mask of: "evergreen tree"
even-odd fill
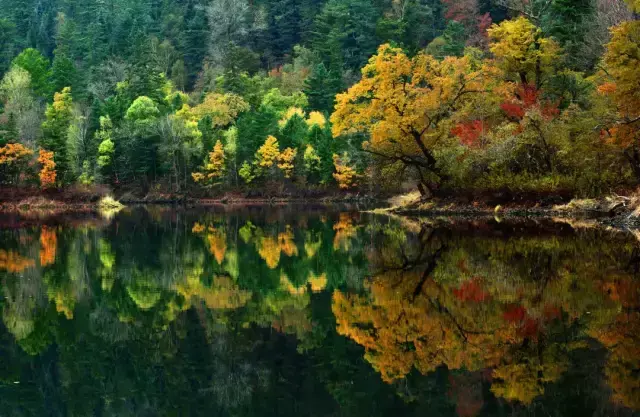
[[[7,71],[10,65],[11,60],[13,57],[16,46],[16,37],[17,37],[15,24],[8,19],[4,18],[0,18],[0,45],[2,45],[2,49],[0,51],[0,75]]]
[[[80,93],[80,89],[78,85],[78,77],[76,69],[72,61],[64,54],[56,52],[53,62],[51,70],[50,85],[53,91],[60,91],[65,87],[71,87],[75,97],[79,97]]]
[[[269,16],[270,38],[271,47],[274,52],[276,63],[282,63],[283,57],[290,54],[293,48],[300,40],[300,29],[299,25],[301,21],[300,8],[300,0],[273,0],[269,2]]]
[[[54,94],[54,102],[46,107],[45,120],[42,126],[43,134],[40,140],[40,146],[48,151],[54,152],[54,161],[56,165],[56,169],[59,179],[66,183],[72,180],[70,173],[67,146],[67,137],[72,120],[72,107],[73,105],[70,87],[65,87],[59,92]]]
[[[541,26],[548,36],[551,36],[559,41],[566,53],[572,56],[579,54],[589,30],[589,24],[594,13],[594,7],[592,1],[576,0],[554,0],[551,4],[548,11],[541,20]],[[580,67],[585,65],[594,64],[595,62],[586,63],[580,60],[569,60],[568,64],[575,68],[581,69]]]
[[[320,63],[313,70],[310,75],[305,81],[305,86],[303,91],[308,99],[308,109],[328,113],[332,112],[335,100],[335,95],[343,89],[342,81],[340,78],[338,71],[328,71],[324,64]]]

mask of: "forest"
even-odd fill
[[[269,193],[331,192],[388,193],[417,188],[423,197],[497,191],[592,197],[637,187],[640,175],[640,0],[1,0],[0,17],[0,182],[2,189],[57,190],[100,187],[143,195],[152,192],[209,197],[235,191]]]

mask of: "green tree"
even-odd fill
[[[67,139],[70,127],[73,120],[73,103],[71,95],[71,88],[65,87],[59,92],[55,93],[53,103],[47,106],[45,114],[45,120],[42,125],[43,134],[39,144],[43,148],[54,152],[54,160],[58,177],[63,183],[69,183],[72,179],[72,172],[70,169],[69,153],[67,147]]]
[[[310,75],[305,81],[303,93],[308,97],[308,104],[307,108],[310,110],[315,110],[327,113],[332,113],[335,102],[335,95],[343,89],[342,80],[338,71],[329,71],[322,62],[314,67]]]
[[[71,87],[71,88],[77,98],[80,92],[78,82],[78,76],[77,71],[72,61],[65,55],[60,53],[56,53],[52,66],[51,71],[50,84],[53,91],[60,91],[65,87]]]
[[[37,96],[48,97],[52,92],[52,87],[50,83],[51,71],[49,61],[38,51],[32,48],[28,48],[23,51],[12,61],[12,65],[22,68],[29,73],[31,80],[31,86]]]

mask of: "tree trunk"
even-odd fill
[[[626,150],[624,153],[628,160],[634,173],[637,182],[640,183],[640,153],[639,155],[638,150],[635,146]]]

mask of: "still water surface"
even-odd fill
[[[349,211],[291,208],[246,208],[231,212],[218,209],[181,211],[152,207],[129,209],[108,220],[97,218],[37,221],[4,217],[0,231],[0,416],[632,416],[640,413],[640,242],[632,233],[576,230],[567,225],[545,223],[451,222],[437,225],[419,224]]]

